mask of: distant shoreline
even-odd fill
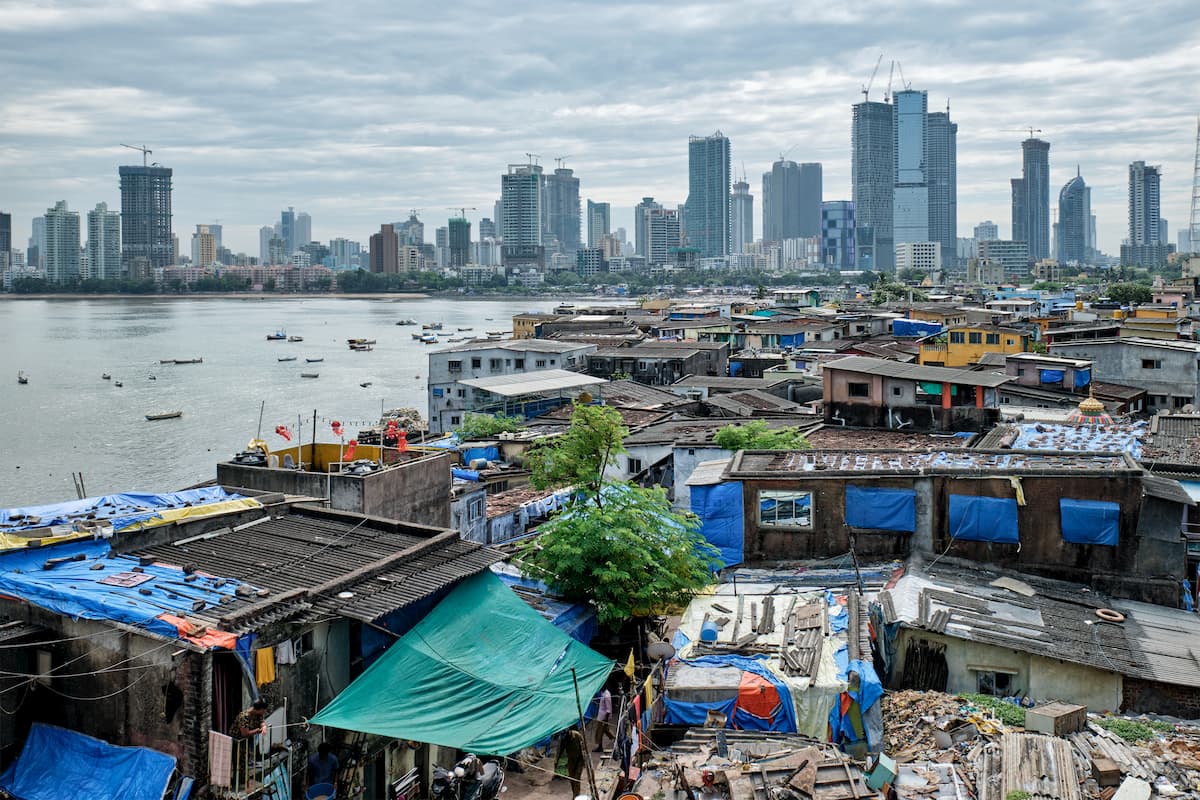
[[[429,299],[432,295],[424,293],[359,293],[355,294],[335,293],[246,293],[231,292],[223,293],[168,294],[82,293],[56,293],[24,294],[0,293],[0,300],[91,300],[134,299],[175,300],[240,299],[250,301],[263,301],[277,299],[393,299],[406,300]]]

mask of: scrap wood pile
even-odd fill
[[[745,595],[727,599],[728,604],[712,603],[712,612],[705,615],[701,624],[714,626],[717,632],[714,640],[706,641],[704,636],[696,643],[695,653],[699,655],[720,654],[779,655],[783,672],[790,675],[815,677],[820,663],[824,639],[831,631],[827,608],[820,596],[807,599],[797,595],[779,595],[769,594],[759,599]]]
[[[1065,798],[1072,800],[1111,800],[1124,785],[1130,797],[1175,797],[1200,799],[1200,728],[1119,717],[1088,716],[1081,729],[1059,736],[1026,732],[1018,725],[1004,723],[994,711],[976,702],[942,693],[907,690],[887,693],[881,702],[885,725],[884,750],[899,763],[928,762],[952,765],[956,774],[978,800]]]

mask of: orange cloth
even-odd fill
[[[198,645],[208,648],[220,648],[232,650],[236,647],[237,638],[235,634],[213,629],[200,629],[195,625],[184,618],[165,613],[159,615],[158,618],[174,626],[180,637]],[[202,633],[196,634],[199,629]]]
[[[774,714],[780,705],[780,698],[777,688],[767,679],[759,675],[748,672],[743,672],[739,688],[736,707],[757,717],[769,720],[773,719]]]

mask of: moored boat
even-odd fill
[[[458,327],[456,330],[459,332],[473,331],[473,328],[468,326],[469,327]]]
[[[111,375],[107,373],[103,373],[101,377],[103,381],[104,380],[111,380]]]
[[[319,373],[301,373],[300,377],[303,378],[314,378],[314,379],[319,377]]]
[[[443,323],[439,322],[432,323],[426,323],[421,327],[425,330],[441,330],[443,327]]]
[[[350,350],[357,352],[368,352],[374,349],[371,344],[355,344],[350,346]]]
[[[24,371],[19,371],[17,380],[20,385],[28,384],[29,380],[27,376],[22,372]]]
[[[277,360],[280,362],[288,362],[295,361],[299,358],[295,356],[291,356],[287,357],[279,357]]]
[[[287,337],[287,341],[292,342],[303,342],[304,340],[302,336],[296,335],[290,335]]]
[[[372,345],[376,344],[376,339],[358,338],[347,339],[347,343],[352,347],[356,345]]]
[[[427,332],[421,335],[420,341],[425,344],[436,343],[439,341],[437,335],[431,332]]]
[[[418,341],[422,338],[423,334],[421,333],[414,333],[412,334],[411,334],[413,339]]]
[[[319,357],[317,358],[307,358],[305,359],[307,363],[319,363],[324,361],[324,357]]]
[[[173,359],[173,363],[177,365],[194,364],[203,363],[203,358],[201,357],[191,359]]]
[[[402,319],[404,320],[397,321],[395,325],[402,326],[410,326],[418,324],[416,320],[412,319]]]
[[[147,413],[145,416],[146,420],[151,421],[170,419],[182,417],[183,413],[180,409],[173,411],[169,411],[153,413]]]
[[[268,334],[265,338],[269,341],[280,341],[285,340],[288,338],[285,332],[280,330],[272,334]]]

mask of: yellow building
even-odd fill
[[[925,304],[913,304],[907,308],[907,315],[909,319],[919,320],[937,323],[947,328],[959,325],[966,324],[968,315],[965,310],[944,304],[932,303]]]
[[[920,346],[919,364],[928,366],[967,367],[978,363],[986,353],[1012,354],[1030,351],[1031,336],[1022,330],[986,325],[961,325],[952,327],[945,333],[922,342]]]
[[[512,319],[512,331],[514,339],[536,339],[536,329],[539,324],[546,321],[558,319],[560,315],[528,312],[514,315]]]

